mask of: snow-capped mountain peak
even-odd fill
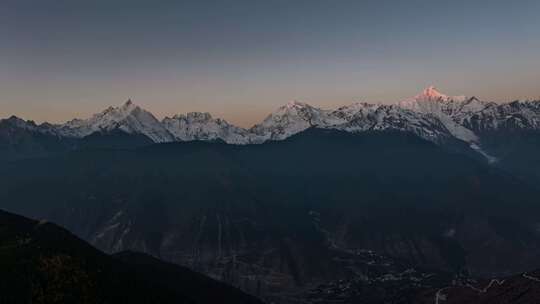
[[[430,99],[448,99],[448,96],[441,93],[437,90],[435,86],[430,86],[423,90],[423,91],[421,94],[416,96],[417,99],[423,98]]]
[[[254,126],[250,130],[254,135],[254,142],[260,142],[268,140],[281,140],[314,126],[319,126],[323,124],[327,111],[326,111],[298,101],[292,101],[280,107],[274,112],[266,117],[261,123]]]
[[[468,98],[464,96],[448,96],[439,92],[434,86],[427,88],[420,94],[412,98],[406,99],[398,103],[400,107],[428,115],[436,117],[452,135],[452,136],[469,144],[471,148],[484,155],[490,162],[494,162],[495,158],[489,155],[481,148],[479,136],[463,122],[472,116],[490,106],[490,103],[484,102],[475,97]]]
[[[226,120],[218,118],[214,119],[209,112],[191,112],[186,114],[179,114],[175,115],[171,118],[167,117],[163,119],[162,123],[165,128],[174,136],[175,140],[183,141],[202,140],[222,140],[227,143],[232,144],[245,144],[250,143],[250,138],[247,130],[228,123]]]
[[[425,88],[421,93],[411,98],[406,99],[400,103],[402,104],[404,103],[427,102],[447,102],[451,101],[460,102],[467,100],[467,96],[450,96],[442,93],[434,86],[430,86]]]
[[[123,107],[131,107],[133,104],[132,100],[130,99],[129,99],[124,103]]]
[[[119,108],[124,115],[129,115],[131,112],[139,110],[141,110],[143,109],[139,106],[133,103],[134,102],[130,99],[129,99]]]
[[[293,100],[280,107],[275,111],[268,116],[273,116],[294,115],[296,115],[303,112],[312,112],[317,110],[317,109],[310,105],[296,100]]]
[[[477,142],[478,140],[477,136],[470,130],[457,123],[452,116],[457,108],[460,108],[460,104],[467,100],[467,98],[463,96],[456,96],[452,97],[441,93],[432,86],[427,88],[420,94],[412,98],[406,99],[398,103],[400,107],[421,113],[431,115],[437,117],[446,128],[451,132],[454,137],[467,142]]]
[[[298,108],[298,109],[302,108],[311,107],[311,106],[305,103],[301,102],[297,100],[294,100],[290,101],[285,105],[282,107],[290,109],[294,108]]]
[[[62,135],[69,137],[84,137],[96,132],[109,132],[117,129],[132,134],[141,134],[146,136],[155,142],[165,142],[172,141],[173,137],[151,113],[134,104],[131,99],[119,107],[110,107],[103,111],[87,119],[75,119],[70,121],[65,124],[59,126],[59,130]]]

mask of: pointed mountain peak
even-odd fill
[[[24,121],[24,120],[15,115],[11,115],[7,120],[12,121]]]
[[[133,103],[132,99],[128,99],[123,105],[122,108],[125,109],[132,109],[138,107]]]
[[[122,115],[130,115],[134,112],[141,111],[152,115],[152,114],[139,106],[132,101],[132,99],[128,99],[123,105],[117,108],[114,108],[114,112],[122,113]]]
[[[34,121],[30,120],[25,120],[17,116],[13,115],[10,116],[10,117],[4,120],[0,119],[0,121],[6,121],[15,126],[23,128],[30,127],[37,127],[36,123]]]
[[[430,86],[423,90],[423,92],[417,97],[422,97],[432,99],[437,99],[441,98],[443,99],[449,97],[441,93],[437,90],[435,86]]]
[[[207,112],[190,112],[186,114],[187,119],[189,120],[205,122],[209,121],[213,119],[211,114]]]
[[[305,103],[301,102],[297,100],[291,100],[293,101],[289,101],[285,106],[288,108],[296,108],[309,107],[309,105]]]
[[[288,102],[288,103],[281,106],[276,110],[270,114],[267,118],[270,117],[277,115],[277,116],[286,115],[295,115],[299,111],[309,110],[310,111],[316,108],[309,106],[311,105],[295,100],[293,100]]]
[[[481,100],[475,96],[473,96],[469,98],[468,97],[467,102],[481,102]]]
[[[434,86],[430,86],[428,87],[422,91],[422,93],[412,98],[413,101],[442,101],[446,102],[448,101],[463,102],[467,100],[467,96],[452,96],[446,95],[437,90],[438,89]],[[410,98],[409,101],[411,100]]]
[[[12,115],[6,120],[20,124],[25,124],[32,125],[36,126],[36,123],[32,120],[24,120],[24,119],[14,115]]]
[[[314,109],[313,107],[306,103],[301,102],[297,100],[292,100],[278,108],[273,114],[280,114],[280,115],[291,112],[291,111],[296,112],[297,110],[308,109]]]

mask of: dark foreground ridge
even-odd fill
[[[104,254],[57,225],[43,221],[38,222],[0,210],[0,303],[263,303],[238,290],[177,265],[171,264],[142,253],[126,251],[111,256]],[[323,285],[302,295],[289,298],[287,303],[409,303],[464,304],[483,303],[515,304],[540,303],[540,270],[504,278],[477,281],[469,279],[453,281],[453,285],[444,285],[444,274],[430,273],[412,268],[400,269],[407,266],[394,260],[389,260],[372,252],[357,252],[360,258],[369,258],[372,270],[380,273],[375,279],[353,280],[342,280]]]
[[[112,256],[104,254],[57,225],[43,221],[39,222],[5,212],[0,211],[0,303],[247,303],[261,303],[260,301],[234,288],[177,265],[166,263],[145,254],[130,252],[124,252]]]

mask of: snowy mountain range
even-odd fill
[[[174,141],[174,137],[165,127],[161,122],[157,120],[153,114],[133,104],[129,99],[125,104],[119,107],[110,107],[100,113],[94,115],[88,119],[75,119],[70,121],[65,124],[57,126],[58,134],[62,136],[79,138],[84,137],[96,132],[104,132],[118,129],[131,134],[141,134],[146,136],[157,143]]]
[[[222,140],[231,144],[246,144],[250,143],[250,135],[248,131],[244,129],[230,124],[226,121],[219,118],[215,119],[208,113],[193,112],[183,115],[176,115],[171,118],[167,117],[163,119],[162,123],[165,128],[173,137],[175,141],[208,140]]]
[[[497,160],[482,149],[482,135],[488,132],[496,132],[502,130],[540,130],[540,101],[517,101],[500,104],[480,100],[476,97],[448,96],[441,93],[434,87],[429,87],[418,95],[404,100],[392,105],[361,103],[357,103],[331,110],[322,109],[296,101],[290,102],[274,111],[260,123],[248,129],[235,126],[220,118],[214,118],[208,113],[196,112],[164,118],[161,122],[151,113],[136,105],[130,100],[118,107],[111,107],[87,119],[74,119],[64,124],[55,125],[46,123],[40,125],[14,117],[0,121],[0,126],[7,125],[11,128],[18,128],[44,134],[54,135],[61,138],[83,138],[97,132],[104,133],[119,130],[129,134],[143,135],[157,143],[198,140],[209,141],[220,140],[230,144],[256,144],[271,140],[282,140],[312,127],[357,132],[390,130],[410,132],[432,142],[440,144],[450,140],[461,140],[491,161]]]

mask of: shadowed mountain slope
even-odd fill
[[[104,254],[60,227],[44,221],[36,221],[12,214],[0,211],[0,302],[5,303],[214,303],[224,301],[235,303],[261,303],[256,299],[244,294],[238,290],[182,267],[166,263],[146,255],[126,252],[113,256]]]
[[[244,146],[199,142],[160,144],[137,149],[80,151],[49,159],[14,162],[0,168],[0,200],[3,208],[29,216],[49,219],[59,223],[106,252],[137,250],[198,270],[260,296],[273,295],[350,275],[361,275],[363,270],[347,268],[336,261],[336,253],[367,249],[423,266],[453,272],[466,272],[476,276],[503,275],[540,267],[540,248],[538,191],[501,171],[464,155],[450,153],[412,134],[399,132],[369,132],[354,134],[332,130],[309,129],[283,141]]]

